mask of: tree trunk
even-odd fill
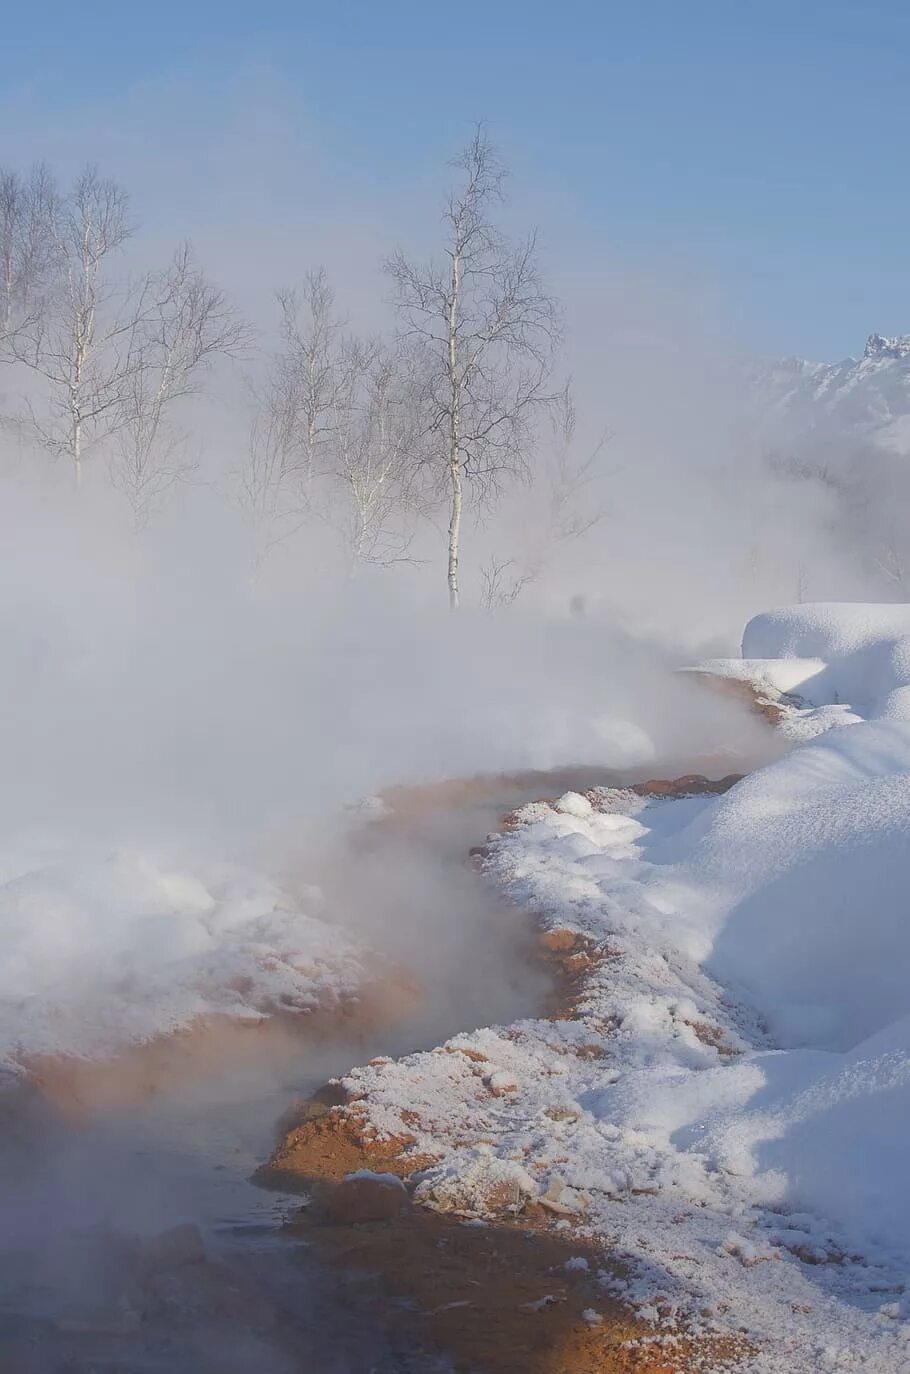
[[[72,455],[74,470],[75,485],[78,489],[81,485],[82,475],[82,429],[81,418],[77,415],[73,418],[72,441]]]
[[[458,572],[461,516],[462,510],[462,476],[459,458],[456,452],[450,464],[451,509],[448,536],[448,566],[447,575],[449,594],[449,607],[453,610],[459,606],[459,591]]]

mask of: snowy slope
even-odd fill
[[[848,358],[836,363],[815,363],[793,358],[778,363],[759,376],[757,388],[760,400],[772,415],[797,432],[835,433],[850,430],[874,436],[883,444],[905,435],[910,421],[910,336],[885,337],[873,333],[867,340],[862,358]]]
[[[748,1332],[758,1345],[743,1367],[756,1371],[855,1371],[895,1374],[910,1367],[910,1194],[904,1149],[910,1134],[910,958],[910,721],[900,717],[864,721],[851,711],[842,722],[718,796],[650,800],[606,789],[523,808],[518,825],[494,840],[489,866],[516,899],[577,944],[587,974],[573,1019],[529,1022],[458,1038],[439,1051],[359,1069],[345,1081],[382,1133],[414,1135],[414,1149],[440,1157],[419,1182],[418,1195],[433,1206],[484,1216],[493,1184],[555,1206],[634,1262],[626,1296],[658,1323]],[[775,612],[752,623],[745,638],[749,652],[815,655],[815,672],[852,685],[881,715],[903,686],[906,608],[821,606]]]

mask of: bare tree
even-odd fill
[[[135,360],[132,349],[136,327],[136,302],[112,283],[108,275],[108,261],[132,233],[127,194],[116,182],[101,178],[91,166],[79,176],[70,195],[59,206],[54,217],[54,241],[61,271],[46,309],[12,336],[9,346],[13,356],[46,383],[48,404],[42,416],[29,401],[27,426],[37,441],[51,453],[71,460],[77,485],[81,479],[83,463],[92,446],[112,433],[120,419],[124,385]]]
[[[551,415],[551,433],[553,460],[548,472],[547,524],[545,534],[545,546],[547,551],[558,545],[581,538],[605,518],[606,508],[601,495],[602,472],[600,464],[610,436],[605,430],[586,453],[578,454],[576,441],[577,417],[571,389],[568,384],[554,403]]]
[[[264,385],[254,389],[254,409],[247,458],[240,475],[238,499],[253,528],[255,571],[260,569],[271,548],[297,531],[313,506],[313,483],[321,474],[327,443],[337,430],[343,400],[341,378],[348,366],[342,335],[343,325],[334,313],[334,294],[323,268],[307,273],[301,290],[283,290],[277,294],[280,316],[281,347],[272,357]]]
[[[450,607],[458,606],[460,545],[465,481],[472,483],[480,499],[494,494],[507,475],[525,472],[538,412],[553,400],[547,389],[560,328],[556,304],[540,282],[534,234],[515,245],[493,223],[493,208],[501,202],[505,173],[481,126],[454,164],[464,175],[461,184],[449,196],[443,215],[446,237],[445,258],[421,266],[398,253],[387,263],[406,337],[419,341],[424,351],[431,458],[447,491],[449,506],[447,577]]]
[[[334,293],[323,269],[308,273],[301,291],[279,293],[282,347],[273,358],[265,386],[258,396],[247,462],[241,475],[240,499],[253,525],[257,568],[273,546],[297,531],[308,517],[318,518],[341,536],[351,572],[364,562],[387,566],[406,559],[411,536],[407,518],[417,510],[418,473],[415,460],[420,424],[412,351],[403,345],[393,348],[378,340],[360,340],[344,331],[344,321],[336,314]]]
[[[145,526],[156,501],[193,467],[187,453],[188,437],[173,421],[174,405],[198,392],[211,363],[218,356],[236,357],[249,343],[250,333],[221,292],[207,281],[185,245],[178,250],[169,269],[158,277],[147,278],[134,310],[127,364],[120,380],[115,449],[111,462],[112,481],[130,501],[137,529]]]
[[[328,518],[342,533],[351,574],[363,563],[385,566],[410,561],[414,518],[426,510],[427,494],[415,456],[419,451],[421,417],[414,359],[407,349],[376,341],[366,345],[349,340],[348,375],[356,378],[356,384],[345,394],[331,451],[330,485],[327,494]]]
[[[300,457],[302,476],[308,487],[320,473],[320,458],[336,430],[339,414],[343,414],[353,384],[357,361],[344,341],[344,321],[335,315],[335,296],[324,268],[307,273],[301,292],[291,290],[278,293],[285,347],[281,362],[285,377],[285,397],[289,406],[293,441]]]
[[[57,191],[50,173],[45,164],[37,163],[25,178],[14,170],[0,169],[0,288],[0,342],[29,321],[34,321],[41,311],[58,262],[55,232],[59,203]]]
[[[514,604],[526,587],[538,580],[563,547],[582,538],[602,522],[608,512],[600,494],[604,475],[601,469],[601,459],[609,438],[607,433],[602,434],[590,449],[580,454],[577,449],[575,408],[569,384],[553,401],[549,416],[549,439],[544,448],[544,462],[535,494],[540,496],[536,518],[529,517],[524,557],[503,559],[492,555],[481,572],[482,603],[488,611]]]
[[[526,586],[536,580],[541,570],[539,566],[532,564],[523,569],[519,568],[514,559],[499,559],[493,554],[481,570],[481,603],[486,611],[495,611],[514,604]]]
[[[277,367],[262,391],[254,394],[254,408],[246,460],[239,474],[238,501],[252,528],[253,542],[253,578],[257,578],[271,549],[297,531],[305,518],[306,503],[301,493],[298,459],[293,421],[293,406],[286,392],[284,373]]]

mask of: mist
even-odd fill
[[[58,302],[23,296],[2,369],[2,538],[8,572],[0,594],[6,674],[0,814],[8,923],[4,984],[14,996],[3,1042],[11,1063],[28,1054],[128,1042],[187,1024],[202,1011],[236,1009],[235,983],[254,969],[254,991],[237,1006],[255,1015],[275,997],[246,922],[226,913],[246,901],[266,946],[288,943],[287,922],[268,922],[276,900],[311,918],[308,879],[361,804],[390,786],[581,765],[634,775],[716,758],[721,773],[769,748],[756,724],[701,693],[677,668],[735,646],[744,619],[765,605],[795,599],[803,566],[830,577],[830,592],[865,592],[869,559],[841,542],[830,493],[770,466],[749,385],[750,361],[707,284],[596,253],[554,214],[536,242],[543,287],[559,305],[559,343],[544,389],[554,399],[572,382],[571,411],[553,415],[549,399],[518,429],[513,461],[465,487],[458,614],[448,614],[445,595],[446,498],[423,455],[422,419],[400,432],[406,472],[390,471],[397,497],[378,511],[366,555],[351,562],[350,485],[327,463],[339,422],[329,416],[316,486],[303,491],[300,464],[260,491],[250,458],[293,360],[275,293],[297,286],[301,357],[317,337],[336,372],[350,354],[349,338],[401,331],[382,263],[397,246],[425,258],[438,251],[440,206],[457,170],[426,166],[402,201],[354,176],[332,180],[331,148],[301,147],[275,101],[262,96],[250,138],[270,135],[241,195],[230,164],[202,124],[173,153],[172,128],[189,93],[178,90],[157,144],[138,146],[130,132],[136,118],[53,131],[28,154],[57,153],[61,197],[83,159],[105,158],[87,191],[124,218],[103,258],[96,345],[98,421],[74,456],[61,386],[32,363],[48,345],[32,321]],[[164,301],[211,302],[217,343],[150,431],[148,386],[119,380],[122,320],[165,281]],[[334,899],[371,947],[397,960],[416,932],[457,963],[460,942],[446,901],[401,899],[401,887],[432,888],[418,864],[368,919],[349,893]],[[534,192],[511,177],[491,210],[512,242],[549,206],[545,181]],[[192,235],[190,276],[156,277],[187,233]],[[306,282],[325,265],[326,303],[318,320]],[[286,969],[292,999],[311,996],[311,985]],[[139,332],[130,359],[158,340]],[[312,196],[290,191],[301,174]]]
[[[38,1062],[107,1061],[214,1019],[247,1023],[354,1003],[377,968],[415,996],[387,1020],[306,1045],[294,1034],[217,1070],[208,1059],[149,1103],[44,1104],[9,1148],[28,1159],[26,1200],[2,1209],[11,1237],[35,1262],[41,1283],[80,1301],[43,1242],[50,1217],[76,1233],[99,1223],[142,1234],[188,1217],[216,1230],[220,1203],[199,1179],[239,1118],[252,1113],[231,1168],[244,1178],[267,1150],[287,1102],[365,1055],[430,1046],[460,1029],[542,1013],[549,992],[515,912],[494,898],[464,861],[509,808],[546,784],[515,775],[555,773],[618,783],[697,770],[718,777],[769,758],[779,746],[737,702],[706,693],[682,668],[736,647],[746,619],[766,606],[805,599],[810,567],[813,599],[897,595],[881,552],[884,519],[857,519],[867,497],[850,435],[837,435],[852,482],[833,483],[816,467],[772,461],[781,448],[802,454],[803,437],[783,424],[771,435],[752,383],[762,360],[717,286],[678,263],[633,261],[574,229],[546,177],[512,187],[499,215],[510,242],[538,223],[542,280],[560,307],[562,341],[547,379],[548,403],[572,381],[572,428],[557,434],[544,406],[522,430],[519,459],[490,483],[466,481],[457,613],[447,609],[447,497],[422,456],[383,513],[371,556],[352,559],[348,497],[334,470],[303,497],[249,503],[249,465],[287,345],[276,296],[324,267],[339,338],[400,340],[402,328],[381,264],[398,248],[421,261],[439,252],[439,213],[452,173],[445,156],[386,186],[311,132],[302,138],[265,80],[228,123],[188,120],[193,93],[174,80],[162,119],[145,138],[150,91],[134,89],[121,118],[85,116],[22,139],[8,160],[22,172],[46,157],[65,188],[87,161],[128,189],[132,232],[110,260],[111,319],[146,273],[162,273],[183,240],[243,337],[217,350],[167,415],[171,445],[134,501],[123,479],[123,432],[100,424],[83,457],[46,441],[47,381],[15,347],[0,359],[0,540],[7,574],[0,585],[4,680],[0,733],[0,1061],[17,1091]],[[390,789],[423,787],[394,829],[381,830]],[[433,795],[438,783],[494,777],[457,803]],[[64,1143],[46,1155],[36,1149],[64,1120]],[[266,1368],[256,1349],[237,1368]]]

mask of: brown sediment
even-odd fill
[[[523,1216],[508,1225],[474,1225],[414,1207],[387,1223],[327,1225],[305,1208],[294,1225],[331,1263],[361,1278],[353,1280],[374,1300],[383,1324],[407,1349],[451,1357],[456,1371],[481,1371],[485,1374],[670,1374],[698,1370],[744,1352],[744,1346],[728,1339],[695,1339],[649,1327],[605,1291],[600,1275],[622,1275],[622,1266],[606,1257],[585,1235],[558,1230],[544,1214]]]
[[[579,764],[552,770],[531,770],[446,779],[426,784],[394,786],[383,791],[381,799],[389,809],[385,816],[376,821],[377,825],[394,824],[414,814],[421,814],[430,808],[463,808],[494,800],[509,791],[522,792],[531,795],[556,788],[562,791],[575,790],[581,785],[592,786],[603,779],[605,768]]]
[[[752,712],[762,715],[772,725],[777,726],[789,713],[805,705],[798,696],[778,691],[769,684],[746,679],[727,677],[701,669],[691,669],[692,674],[708,688],[729,696],[733,696],[744,702]]]
[[[606,944],[600,944],[579,933],[561,927],[544,929],[539,932],[537,957],[547,970],[552,989],[547,1014],[554,1021],[574,1020],[578,1015],[581,1003],[585,996],[589,980],[594,971],[615,956],[615,952]]]
[[[286,1191],[310,1192],[315,1184],[330,1184],[339,1182],[347,1175],[364,1168],[377,1172],[394,1174],[404,1179],[435,1161],[431,1155],[409,1153],[416,1137],[403,1133],[382,1137],[368,1120],[365,1107],[354,1100],[322,1111],[319,1101],[312,1098],[304,1110],[303,1119],[288,1132],[271,1158],[256,1174],[257,1182]]]
[[[450,1357],[457,1371],[482,1371],[486,1374],[683,1374],[733,1364],[750,1349],[744,1339],[691,1335],[682,1330],[649,1325],[607,1291],[604,1280],[623,1277],[624,1267],[579,1227],[565,1229],[543,1206],[531,1205],[522,1213],[479,1225],[419,1207],[405,1206],[387,1221],[336,1224],[325,1205],[326,1187],[358,1168],[406,1175],[427,1166],[430,1159],[407,1154],[407,1139],[378,1141],[338,1115],[326,1118],[294,1143],[294,1166],[313,1199],[290,1226],[373,1300],[379,1320],[395,1341],[412,1350]]]
[[[349,1273],[363,1270],[374,1287],[382,1320],[392,1330],[405,1324],[410,1347],[450,1356],[457,1371],[514,1374],[672,1374],[735,1366],[751,1349],[741,1337],[694,1336],[681,1329],[648,1324],[608,1292],[601,1278],[623,1274],[623,1264],[585,1231],[584,1215],[554,1215],[543,1200],[516,1207],[489,1207],[492,1219],[478,1225],[419,1206],[405,1205],[386,1221],[330,1225],[332,1210],[325,1200],[346,1176],[360,1170],[394,1174],[406,1183],[437,1160],[415,1150],[416,1134],[383,1134],[370,1121],[368,1104],[333,1083],[308,1105],[258,1178],[267,1185],[305,1190],[312,1199],[294,1224],[326,1258]],[[615,955],[612,950],[569,928],[552,926],[539,929],[536,956],[546,964],[554,989],[553,1020],[575,1019],[593,971]],[[672,797],[725,792],[739,780],[739,774],[713,781],[699,774],[669,780],[651,779],[633,789],[641,796]],[[712,1026],[696,1023],[695,1034],[731,1054]],[[604,1057],[601,1044],[574,1047],[581,1057]],[[595,806],[604,793],[595,788],[585,793]],[[402,1126],[420,1124],[401,1112]],[[445,1047],[453,1052],[477,1055],[460,1047]],[[513,812],[501,824],[518,823]]]
[[[712,780],[700,774],[689,774],[678,778],[669,780],[659,779],[650,779],[632,786],[630,790],[643,797],[665,797],[674,798],[697,795],[722,795],[742,779],[743,774],[730,774],[718,780]]]
[[[244,1019],[217,1014],[198,1019],[186,1027],[128,1047],[104,1060],[62,1054],[29,1056],[20,1062],[28,1081],[67,1118],[77,1118],[97,1110],[104,1111],[139,1104],[153,1098],[189,1089],[230,1066],[231,1070],[261,1070],[295,1061],[308,1047],[349,1036],[354,1040],[416,1011],[423,993],[411,975],[401,969],[389,969],[383,977],[377,978],[350,997],[332,999],[307,1011],[282,1011],[257,1019]]]

